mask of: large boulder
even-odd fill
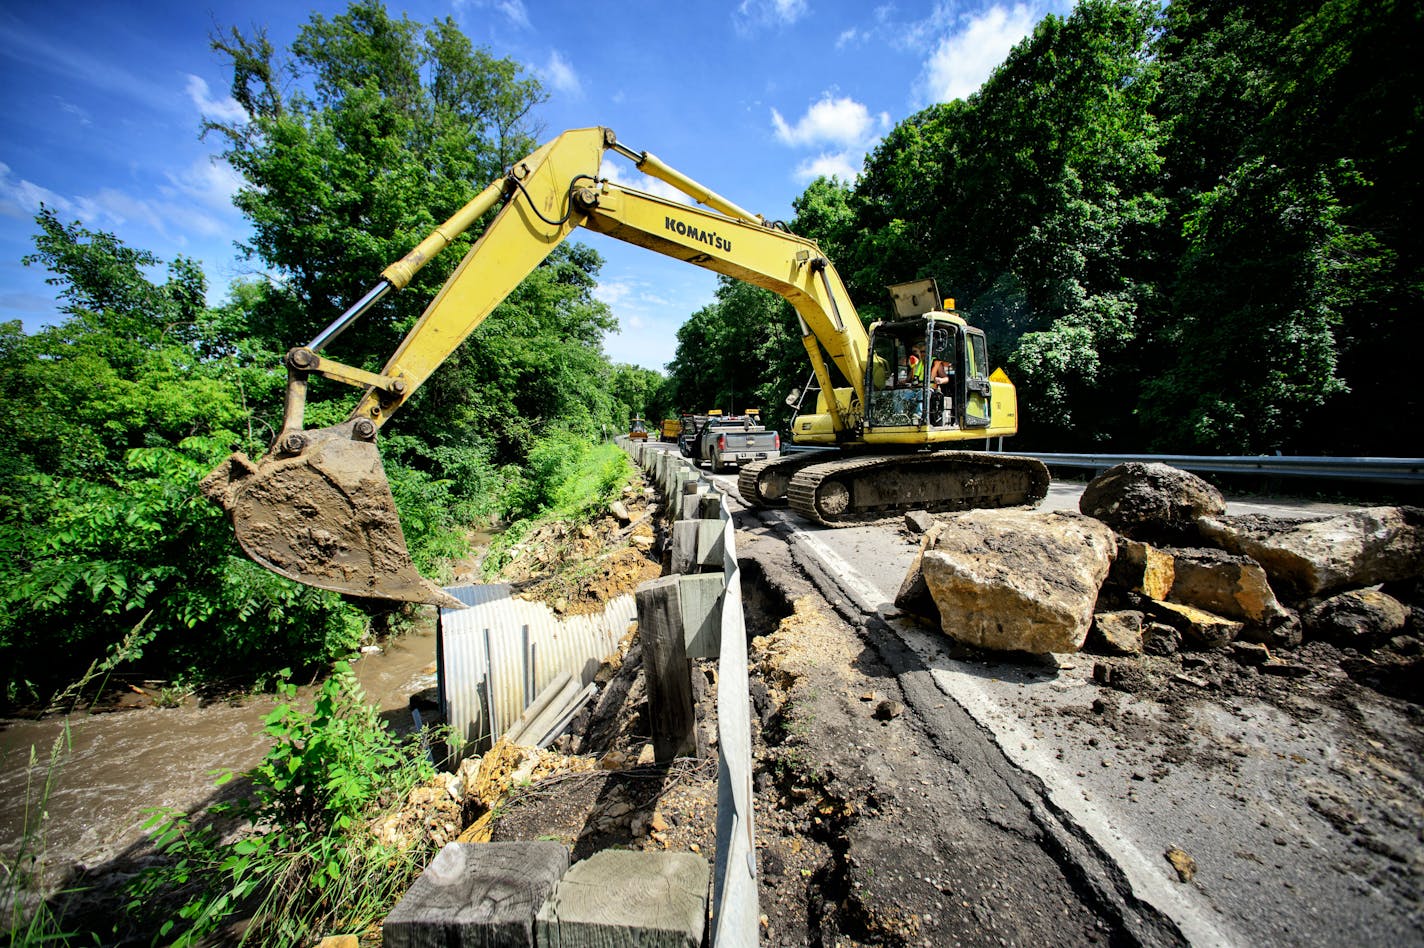
[[[1175,577],[1169,598],[1173,601],[1197,607],[1224,617],[1243,621],[1255,629],[1263,631],[1290,621],[1291,615],[1277,600],[1263,568],[1250,557],[1214,549],[1174,549],[1172,553]]]
[[[1094,604],[1117,547],[1113,531],[1094,519],[1070,513],[1044,513],[1020,510],[977,510],[940,521],[926,536],[920,556],[901,592],[913,588],[917,571],[937,608],[943,630],[957,640],[983,648],[1041,653],[1079,651],[1092,621]]]
[[[1374,589],[1362,589],[1349,591],[1329,598],[1315,605],[1303,615],[1302,620],[1306,633],[1312,638],[1326,639],[1343,646],[1369,647],[1403,630],[1409,618],[1409,608],[1388,594]]]
[[[1226,506],[1224,497],[1216,488],[1196,475],[1161,463],[1126,462],[1112,467],[1089,483],[1080,498],[1079,511],[1100,520],[1126,536],[1135,539],[1167,539],[1193,536],[1197,519],[1224,515]]]
[[[1205,518],[1197,523],[1202,536],[1226,551],[1251,557],[1263,567],[1275,592],[1290,602],[1417,576],[1424,574],[1424,509],[1413,507],[1371,507],[1324,519],[1298,521],[1260,516]]]

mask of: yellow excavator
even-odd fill
[[[794,307],[813,374],[805,389],[787,399],[797,409],[790,434],[795,442],[841,450],[797,453],[744,467],[737,489],[752,506],[785,504],[814,522],[832,526],[900,509],[944,510],[1037,503],[1048,491],[1048,470],[1035,459],[971,450],[946,450],[958,443],[1000,438],[1018,430],[1015,388],[1001,371],[990,372],[984,334],[967,323],[929,280],[890,288],[897,318],[864,327],[838,275],[816,244],[739,207],[648,154],[624,147],[609,128],[567,131],[521,160],[402,258],[384,270],[380,282],[307,345],[289,351],[284,424],[259,463],[235,453],[204,480],[203,492],[230,512],[239,543],[257,563],[299,582],[358,596],[459,606],[454,598],[419,576],[410,558],[375,442],[379,429],[507,295],[568,235],[580,226],[776,292]],[[502,201],[503,206],[378,374],[334,362],[321,353],[340,333],[391,291],[404,288],[422,266]],[[302,428],[308,380],[314,374],[366,389],[345,423],[313,431]],[[640,172],[671,185],[703,207],[667,200],[600,177],[603,156],[611,151],[631,160]]]

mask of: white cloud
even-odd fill
[[[58,96],[53,97],[62,111],[74,116],[81,126],[88,126],[92,125],[92,120],[88,112],[80,106],[69,102]]]
[[[531,23],[527,10],[522,0],[454,0],[454,6],[458,11],[467,6],[472,6],[478,10],[486,10],[493,9],[516,27],[523,29],[531,29]]]
[[[838,51],[852,44],[856,44],[862,42],[867,39],[867,35],[861,31],[855,28],[848,28],[840,33],[835,43],[835,47]]]
[[[856,158],[852,152],[840,152],[838,153],[824,153],[802,162],[795,171],[795,179],[802,183],[808,183],[818,177],[837,177],[845,183],[854,183],[861,169],[864,152],[860,152],[861,157]]]
[[[160,190],[167,196],[180,195],[195,199],[210,207],[226,211],[233,211],[233,197],[244,183],[244,179],[225,161],[215,156],[208,156],[197,160],[181,172],[164,172],[171,185]]]
[[[630,170],[620,164],[608,164],[601,169],[603,174],[614,184],[640,191],[677,203],[689,205],[694,203],[692,198],[676,188],[658,179]]]
[[[245,111],[231,95],[218,101],[211,97],[208,83],[202,78],[193,74],[187,74],[186,92],[189,98],[204,117],[218,121],[237,122],[244,121],[248,118]]]
[[[734,25],[738,32],[747,35],[761,28],[778,28],[793,25],[808,11],[806,0],[742,0],[733,17]]]
[[[230,181],[222,169],[206,170],[196,165],[179,175],[168,175],[172,185],[158,189],[161,199],[137,196],[112,187],[105,187],[90,195],[66,196],[28,180],[13,178],[9,166],[0,162],[0,214],[17,218],[33,218],[42,203],[66,218],[77,219],[88,228],[108,230],[126,229],[136,225],[185,247],[190,236],[209,238],[231,235],[235,224],[196,207],[193,198],[198,199],[232,218],[237,214],[230,202]],[[147,245],[148,238],[127,233],[119,235],[137,246]],[[222,198],[223,193],[229,196],[225,204]]]
[[[34,32],[12,21],[0,20],[0,46],[6,57],[63,78],[102,90],[108,94],[125,96],[157,111],[171,111],[177,103],[171,89],[93,55],[78,47],[54,43],[49,36]]]
[[[611,306],[615,306],[630,296],[634,291],[633,285],[628,282],[600,282],[594,288],[593,295],[596,299]]]
[[[793,125],[787,122],[777,109],[772,108],[772,117],[777,139],[785,144],[797,147],[806,147],[828,143],[849,147],[868,143],[878,132],[891,126],[889,116],[885,113],[872,117],[866,106],[847,97],[833,98],[827,93]]]
[[[580,79],[572,67],[556,49],[550,53],[550,58],[542,71],[554,89],[572,96],[581,96],[583,91]]]
[[[942,37],[925,65],[919,84],[918,94],[922,103],[943,102],[964,98],[976,91],[997,65],[1002,62],[1015,44],[1030,33],[1041,14],[1021,2],[1012,6],[994,5],[969,18],[963,27]]]
[[[11,176],[11,167],[0,162],[0,214],[21,219],[32,219],[42,204],[66,215],[84,215],[84,211],[93,212],[92,206],[81,207],[82,202],[71,200],[51,190],[26,179],[15,180]]]
[[[531,27],[531,22],[522,0],[500,0],[495,5],[496,9],[504,15],[510,22],[519,27],[527,29]]]

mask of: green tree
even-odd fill
[[[287,71],[301,91],[284,98],[275,81],[274,51],[264,37],[229,31],[213,43],[233,64],[235,97],[249,112],[244,121],[211,127],[228,141],[226,156],[247,181],[237,200],[255,227],[247,252],[284,275],[254,317],[257,331],[275,347],[305,341],[362,295],[378,274],[535,145],[532,111],[545,97],[541,87],[516,63],[474,47],[448,18],[426,27],[391,15],[377,0],[360,0],[336,17],[313,16],[290,47]],[[416,438],[403,444],[408,462],[435,474],[438,465],[461,468],[522,462],[533,439],[554,427],[589,436],[605,425],[627,423],[609,390],[613,372],[602,352],[602,337],[615,326],[607,307],[591,296],[601,259],[586,246],[561,244],[438,370],[386,431]],[[382,365],[482,229],[478,224],[423,269],[402,293],[389,297],[334,343],[332,357],[372,369]],[[313,402],[333,396],[349,400],[351,389],[315,386]]]
[[[720,278],[714,302],[694,313],[677,331],[678,342],[668,381],[672,402],[695,413],[717,408],[732,414],[759,407],[768,423],[777,424],[784,415],[781,410],[788,379],[802,379],[809,371],[799,334],[788,337],[784,325],[795,317],[789,305],[774,293],[729,277]],[[777,374],[788,361],[788,343],[794,341],[800,367],[787,375]]]
[[[0,392],[32,407],[0,422],[0,435],[8,443],[0,489],[0,664],[6,670],[0,686],[9,700],[37,698],[127,637],[149,667],[167,675],[228,676],[261,669],[267,661],[321,661],[355,645],[365,626],[361,616],[331,595],[295,586],[240,558],[225,516],[200,496],[196,484],[238,443],[256,449],[247,398],[277,391],[277,371],[244,366],[216,330],[223,319],[203,306],[204,280],[196,266],[183,259],[168,265],[168,280],[154,283],[144,273],[163,262],[108,235],[61,223],[47,208],[36,218],[40,230],[30,262],[47,267],[63,303],[64,321],[27,336],[15,322],[0,329]]]

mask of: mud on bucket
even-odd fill
[[[202,481],[202,492],[229,512],[239,544],[251,559],[278,574],[315,587],[358,596],[463,608],[463,603],[420,576],[409,556],[393,497],[374,442],[352,438],[354,421],[284,437],[278,442],[299,449],[295,454],[275,448],[256,465],[243,453],[233,454]]]

